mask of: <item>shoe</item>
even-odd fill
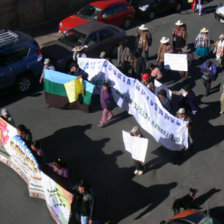
[[[143,175],[143,171],[138,171],[138,175],[141,176],[139,175]]]
[[[111,117],[109,118],[108,116],[107,121],[109,121],[113,119],[113,117]]]
[[[223,114],[224,112],[222,111],[220,111],[220,114]]]
[[[104,124],[99,123],[97,126],[101,128],[105,127],[104,126]]]
[[[140,171],[136,170],[134,172],[135,175],[138,175],[138,172]]]

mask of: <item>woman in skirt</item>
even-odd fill
[[[205,28],[204,28],[200,30],[200,32],[196,38],[195,43],[196,51],[196,55],[203,58],[208,56],[210,52],[209,48],[210,44],[209,30]]]

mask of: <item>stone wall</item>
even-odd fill
[[[29,27],[41,24],[50,20],[56,20],[61,21],[59,20],[73,13],[81,7],[92,0],[0,0],[0,29],[5,28],[22,28]]]

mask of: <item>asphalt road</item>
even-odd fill
[[[96,103],[94,113],[87,114],[80,111],[68,111],[51,108],[46,109],[42,90],[38,89],[32,94],[22,98],[12,93],[1,96],[0,107],[6,106],[14,117],[17,125],[22,123],[32,130],[34,139],[42,141],[48,162],[60,157],[66,161],[72,173],[72,183],[78,182],[82,177],[88,180],[95,192],[96,202],[96,217],[104,223],[141,224],[158,224],[161,220],[170,218],[173,214],[171,208],[174,199],[187,194],[190,187],[198,188],[199,192],[196,199],[202,210],[210,209],[210,213],[224,222],[223,184],[224,176],[223,170],[224,154],[224,134],[224,116],[219,116],[219,84],[224,72],[220,73],[217,80],[212,83],[212,93],[207,97],[203,97],[204,91],[199,70],[200,63],[196,60],[194,72],[191,79],[194,85],[193,89],[196,94],[199,107],[199,113],[194,119],[194,150],[188,151],[183,160],[177,161],[172,153],[160,145],[148,134],[143,131],[144,135],[149,139],[149,146],[146,161],[146,173],[142,176],[133,176],[134,167],[131,157],[124,149],[121,132],[123,130],[130,130],[136,123],[135,119],[119,108],[114,109],[115,118],[103,129],[98,128],[97,124],[101,116],[101,110]],[[0,163],[0,181],[1,185],[0,198],[1,224],[8,224],[37,224],[41,223],[48,224],[54,223],[43,200],[29,198],[27,187],[23,180],[9,168]],[[199,16],[188,11],[184,11],[180,14],[173,14],[155,19],[147,24],[153,36],[153,44],[150,50],[151,60],[155,60],[155,56],[159,45],[159,41],[162,36],[167,36],[171,38],[171,33],[175,22],[179,19],[183,20],[187,25],[188,31],[188,43],[193,44],[196,36],[202,27],[207,27],[210,31],[211,40],[215,41],[223,31],[224,25],[215,20],[213,14],[215,7],[222,1],[213,1],[204,6],[206,14]],[[168,85],[171,89],[179,89],[182,85],[177,74],[173,74]],[[48,35],[35,38],[42,43],[49,42]],[[136,31],[136,27],[127,32],[132,40]],[[143,22],[137,19],[138,26]],[[55,34],[50,35],[54,38]]]

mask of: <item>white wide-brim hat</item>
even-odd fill
[[[200,31],[200,32],[204,33],[208,33],[206,32],[210,31],[206,28],[202,28]]]
[[[219,37],[219,39],[224,39],[224,34],[221,34]]]
[[[72,51],[79,52],[86,48],[88,48],[88,46],[86,45],[82,46],[75,46],[72,50]]]
[[[160,41],[161,44],[164,44],[169,42],[169,38],[166,37],[162,37]]]
[[[181,20],[178,20],[175,24],[175,25],[180,26],[184,24]]]
[[[141,24],[143,25],[139,26],[139,30],[148,30],[148,29],[145,24]]]

